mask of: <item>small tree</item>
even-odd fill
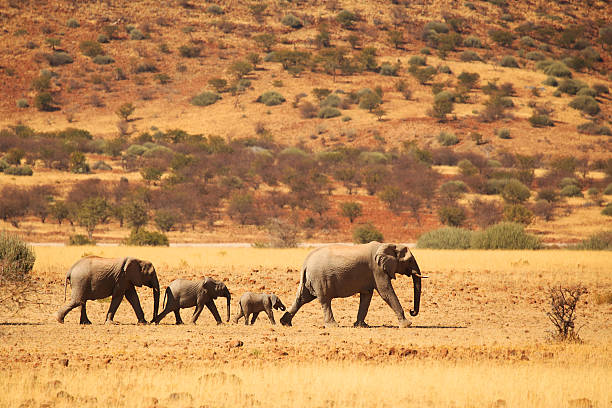
[[[120,119],[127,121],[129,121],[129,116],[131,116],[135,110],[134,104],[130,103],[123,103],[118,109],[115,113],[119,116]]]
[[[48,38],[44,41],[50,46],[51,46],[52,50],[55,51],[55,47],[59,46],[61,42],[62,41],[58,38]]]
[[[388,34],[388,39],[390,43],[393,47],[397,49],[401,48],[401,47],[404,42],[403,35],[401,31],[390,31]]]
[[[553,338],[563,341],[581,341],[575,326],[576,315],[576,311],[580,298],[587,293],[587,289],[583,285],[563,286],[559,285],[549,288],[548,293],[550,300],[551,310],[546,314],[553,324],[556,331],[552,333]]]
[[[161,209],[157,211],[154,217],[154,221],[158,228],[163,232],[169,232],[178,221],[178,215],[174,211]]]
[[[230,73],[236,77],[239,80],[250,73],[253,69],[253,65],[247,61],[242,60],[238,60],[231,65],[229,69]]]
[[[384,240],[383,234],[371,223],[367,223],[358,225],[353,231],[353,239],[355,243],[362,244],[368,243],[372,241],[376,241],[383,242]]]
[[[358,217],[362,215],[362,205],[357,202],[345,202],[340,205],[341,211],[343,216],[347,217],[351,224]]]
[[[111,215],[110,206],[104,198],[100,197],[91,197],[83,202],[78,209],[77,216],[78,221],[81,226],[85,227],[88,235],[88,239],[93,239],[93,233],[97,225],[101,224],[103,222]]]
[[[260,47],[266,52],[270,52],[272,48],[276,43],[277,42],[276,38],[273,34],[267,33],[263,33],[265,34],[260,34],[253,37],[253,39],[257,44]]]
[[[142,227],[146,225],[148,221],[148,214],[146,206],[144,202],[134,200],[127,203],[123,206],[123,213],[126,220],[129,226],[133,228],[137,231]]]

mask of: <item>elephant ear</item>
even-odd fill
[[[276,295],[272,294],[269,297],[269,299],[271,303],[271,307],[274,308],[278,301],[278,299]]]
[[[208,295],[211,299],[215,299],[217,298],[217,294],[215,289],[216,287],[216,282],[211,278],[205,278],[203,285],[203,289],[204,293]]]
[[[380,268],[391,278],[389,279],[395,279],[395,275],[398,265],[396,246],[393,244],[381,244],[375,254],[375,261]]]
[[[137,259],[129,257],[125,259],[123,267],[123,271],[126,275],[126,279],[134,285],[134,286],[141,287],[143,283],[142,280],[142,269],[141,262]]]

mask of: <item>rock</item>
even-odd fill
[[[490,405],[492,406],[490,407],[495,408],[502,408],[507,406],[507,405],[506,401],[502,399],[499,399]]]
[[[60,399],[64,399],[68,401],[73,401],[74,399],[74,397],[65,391],[61,390],[56,395],[57,398]]]
[[[59,363],[65,367],[67,367],[69,364],[69,359],[61,359]]]
[[[570,408],[593,408],[594,406],[592,402],[592,401],[587,398],[578,398],[580,399],[569,400],[568,403]]]
[[[186,392],[176,392],[169,394],[169,395],[167,399],[170,400],[174,401],[181,400],[187,400],[192,401],[193,397],[190,393]]]

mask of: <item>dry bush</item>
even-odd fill
[[[18,311],[31,301],[30,296],[36,294],[30,280],[30,276],[35,260],[33,249],[17,236],[6,232],[0,232],[0,308],[8,310]]]
[[[551,310],[546,313],[548,317],[555,327],[555,331],[550,333],[554,339],[564,341],[581,341],[575,326],[576,315],[576,311],[580,298],[587,293],[587,289],[583,286],[579,284],[571,286],[554,286],[549,288],[548,293],[551,303]]]

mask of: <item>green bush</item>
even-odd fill
[[[34,251],[29,245],[16,235],[5,231],[0,231],[0,282],[5,281],[22,281],[28,278],[34,265],[36,257]]]
[[[368,243],[374,241],[383,242],[384,238],[382,234],[373,224],[369,223],[364,223],[366,224],[361,224],[355,227],[353,231],[353,238],[354,242],[359,244]]]
[[[560,192],[560,195],[566,197],[582,197],[583,195],[580,188],[575,185],[571,184],[563,187]]]
[[[292,14],[287,14],[281,19],[281,23],[286,26],[296,29],[303,27],[303,25],[302,21]]]
[[[191,104],[198,106],[206,106],[211,105],[221,99],[221,96],[213,92],[205,91],[198,95],[194,96],[191,100]]]
[[[341,116],[341,112],[336,108],[329,106],[320,109],[317,115],[318,117],[323,119],[332,118],[336,117]]]
[[[399,64],[392,64],[389,62],[383,62],[380,67],[379,73],[382,75],[387,76],[397,76],[400,66]]]
[[[341,100],[339,96],[335,94],[330,94],[320,103],[320,107],[329,107],[338,108],[341,104]]]
[[[470,50],[466,50],[461,53],[460,56],[461,61],[467,62],[474,61],[481,61],[481,59],[479,55],[475,52]]]
[[[534,39],[529,36],[524,36],[520,38],[520,42],[521,46],[526,47],[533,47],[535,46],[535,42]]]
[[[530,224],[533,220],[534,216],[533,212],[524,206],[519,204],[506,205],[503,212],[503,219],[509,222],[513,222],[526,225]]]
[[[596,115],[600,112],[600,108],[598,103],[593,97],[589,96],[577,96],[570,102],[569,106],[573,108],[581,111],[592,116]]]
[[[537,51],[531,51],[526,54],[525,57],[526,58],[533,61],[541,61],[545,59],[546,58],[545,55]]]
[[[554,76],[550,76],[545,80],[543,82],[544,85],[553,86],[558,86],[558,81]]]
[[[538,238],[532,235],[525,233],[524,228],[521,224],[504,222],[492,226],[481,232],[477,232],[473,233],[471,241],[471,247],[475,249],[537,249],[541,248],[541,244]]]
[[[602,215],[611,216],[612,216],[612,203],[610,203],[606,205],[606,206],[601,212]]]
[[[197,46],[183,45],[179,47],[179,53],[182,57],[187,58],[195,58],[199,57],[201,52],[201,48]]]
[[[604,195],[612,195],[612,183],[611,183],[607,185],[603,192]]]
[[[475,36],[469,36],[464,39],[463,43],[465,47],[476,48],[482,48],[483,46],[481,39]]]
[[[581,124],[577,126],[577,129],[580,133],[592,135],[608,135],[608,136],[612,135],[612,130],[608,126],[604,125],[600,125],[594,121],[590,121]]]
[[[558,84],[558,90],[564,93],[572,95],[576,95],[581,89],[589,87],[588,85],[580,80],[572,79],[565,79]]]
[[[510,130],[508,129],[500,129],[496,131],[497,136],[502,139],[511,139],[510,132]]]
[[[96,55],[98,56],[94,57],[92,61],[96,64],[101,65],[105,65],[110,64],[115,62],[115,61],[112,57],[105,55]]]
[[[52,52],[54,53],[45,54],[44,56],[45,58],[48,62],[50,66],[59,66],[67,64],[73,63],[73,59],[70,55],[65,52]]]
[[[503,67],[507,67],[518,68],[519,66],[518,62],[516,60],[513,56],[511,56],[507,55],[509,56],[504,56],[500,62],[500,65]]]
[[[79,43],[79,48],[83,54],[87,56],[92,58],[99,55],[103,55],[104,51],[99,43],[95,41],[86,40]]]
[[[530,124],[534,127],[554,126],[554,123],[547,114],[538,114],[535,111],[529,119]]]
[[[22,166],[11,166],[5,169],[4,173],[8,175],[23,176],[31,176],[33,175],[33,171],[30,166],[24,165]]]
[[[571,77],[572,75],[570,70],[563,62],[550,60],[545,60],[537,63],[536,68],[543,71],[545,74],[558,77]]]
[[[440,222],[446,225],[453,227],[457,227],[462,225],[465,221],[467,217],[464,208],[457,206],[445,206],[438,209],[438,214]]]
[[[575,246],[571,247],[572,249],[593,250],[612,250],[612,230],[607,230],[592,235]]]
[[[502,197],[509,203],[520,203],[525,201],[529,198],[531,194],[529,188],[522,183],[516,179],[509,179],[505,184],[501,192]]]
[[[8,168],[9,167],[10,167],[9,163],[7,163],[4,159],[0,159],[0,172],[2,172]],[[611,187],[612,185],[612,184],[610,185]]]
[[[71,235],[69,238],[68,245],[73,246],[95,245],[96,245],[96,241],[92,239],[91,241],[86,235],[78,234],[74,234],[76,235]]]
[[[25,108],[29,107],[29,104],[27,100],[23,98],[16,100],[16,106],[19,108]]]
[[[512,43],[515,37],[511,32],[503,30],[498,29],[494,29],[489,31],[489,37],[494,41],[500,45],[505,47],[509,47]]]
[[[146,38],[145,34],[140,31],[139,29],[134,28],[129,32],[129,36],[131,40],[142,40]]]
[[[280,93],[273,91],[268,91],[259,96],[256,101],[264,104],[267,106],[273,106],[278,105],[282,103],[286,100]]]
[[[128,238],[124,242],[125,245],[143,246],[169,246],[169,242],[168,237],[164,234],[159,232],[153,231],[148,231],[143,228],[137,229],[139,230],[133,229]]]
[[[108,36],[109,35],[103,34],[99,34],[97,38],[97,41],[100,43],[108,43],[110,40]]]
[[[348,10],[342,10],[337,14],[336,19],[344,28],[349,29],[353,28],[354,22],[358,20],[356,14]]]
[[[450,74],[452,74],[452,72],[449,66],[445,65],[440,65],[442,66],[438,66],[438,69],[437,67],[439,73]]]
[[[435,230],[429,231],[423,234],[418,238],[417,245],[418,248],[445,249],[469,249],[470,247],[471,237],[473,232],[466,229],[453,227],[445,227]]]
[[[457,136],[452,133],[444,132],[440,132],[440,133],[437,138],[438,142],[443,146],[450,146],[455,145],[459,143],[459,138],[458,140]]]
[[[66,25],[67,27],[72,28],[77,28],[80,26],[79,22],[75,19],[73,18],[71,18],[67,20]]]
[[[216,15],[222,15],[225,13],[222,7],[221,7],[218,5],[214,4],[207,7],[206,10],[208,13]]]
[[[579,96],[586,96],[593,97],[593,98],[597,96],[597,92],[594,89],[586,87],[579,90],[576,95]]]
[[[416,55],[409,58],[409,65],[414,66],[426,66],[426,58],[421,56]]]

